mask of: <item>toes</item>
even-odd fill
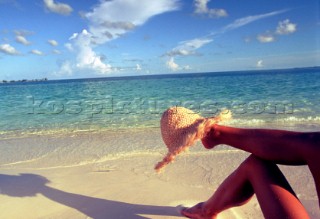
[[[180,210],[182,211],[180,211],[183,216],[194,219],[203,218],[201,217],[202,213],[201,215],[202,209],[202,204],[204,203],[198,203],[198,204],[190,208],[185,207]]]
[[[183,208],[182,208],[180,212],[181,214],[182,215],[186,217],[191,218],[192,214],[191,216],[189,212],[188,213],[189,208],[185,207]]]

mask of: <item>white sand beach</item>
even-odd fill
[[[190,152],[182,155],[172,164],[168,165],[163,173],[157,174],[153,168],[165,152],[165,147],[162,143],[158,130],[153,130],[146,136],[144,131],[131,131],[130,139],[118,138],[125,133],[120,132],[106,135],[106,133],[80,133],[64,135],[39,135],[17,138],[8,138],[1,141],[2,149],[0,183],[0,218],[7,219],[24,218],[28,219],[39,218],[43,219],[56,218],[92,218],[96,219],[139,218],[153,218],[157,219],[178,218],[183,218],[179,213],[179,205],[190,206],[209,198],[222,181],[246,158],[249,154],[227,147],[221,147],[211,151],[202,149],[200,143],[194,146]],[[307,166],[291,167],[280,166],[286,176],[312,218],[319,218],[318,200],[313,180]],[[219,218],[263,218],[257,200],[254,198],[244,206],[231,209],[221,214]],[[109,144],[118,144],[120,149],[122,144],[128,144],[128,139],[135,148],[135,144],[145,144],[151,146],[155,144],[163,149],[161,153],[149,149],[113,155],[100,156]],[[10,149],[19,154],[12,156],[10,161]],[[48,146],[46,153],[38,148]]]

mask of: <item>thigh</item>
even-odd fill
[[[265,218],[270,219],[284,218],[293,219],[309,218],[309,217],[304,207],[299,200],[284,176],[277,166],[277,165],[271,162],[263,160],[254,156],[250,156],[246,161],[247,168],[248,172],[248,178],[251,183]]]
[[[320,156],[318,157],[315,156],[314,159],[310,159],[308,162],[308,165],[314,179],[315,184],[317,191],[318,198],[319,204],[319,208],[320,206],[320,166],[319,159],[320,161]]]

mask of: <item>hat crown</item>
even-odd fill
[[[182,146],[184,142],[186,137],[186,136],[182,134],[198,120],[203,118],[191,110],[187,109],[183,107],[172,107],[168,109],[163,113],[160,123],[161,123],[161,132],[163,140],[166,145],[170,151]]]

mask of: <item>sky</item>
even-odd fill
[[[316,66],[320,66],[320,6],[318,0],[244,0],[240,1],[226,0],[85,0],[0,0],[0,80],[38,79],[43,78],[53,79],[92,78],[98,77],[188,73],[290,68]]]

